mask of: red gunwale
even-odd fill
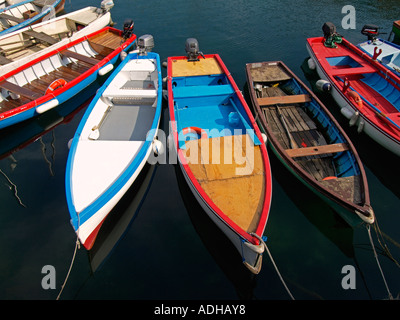
[[[63,87],[57,90],[56,94],[53,93],[45,94],[39,98],[13,109],[0,114],[0,120],[10,117],[22,112],[40,105],[55,98],[95,72],[102,67],[128,46],[136,39],[136,35],[133,35],[123,43],[115,50],[88,70],[69,82]],[[28,63],[17,68],[0,77],[0,82],[32,66],[37,63],[46,59],[58,53],[79,43],[89,39],[96,35],[110,30],[115,33],[122,35],[122,31],[111,27],[105,27],[105,28],[84,36],[69,43],[29,62]]]
[[[181,163],[191,182],[200,195],[211,209],[232,229],[243,238],[252,243],[257,245],[259,244],[259,240],[244,230],[222,212],[208,196],[200,185],[187,163],[181,149],[179,149],[178,136],[177,128],[173,105],[172,76],[172,60],[185,60],[188,58],[184,56],[177,57],[168,57],[168,101],[172,132],[175,145],[178,149],[178,156]],[[246,112],[254,128],[257,137],[261,142],[261,149],[264,167],[265,179],[265,187],[264,202],[260,220],[255,233],[261,237],[263,234],[268,217],[271,203],[272,190],[270,165],[266,147],[257,124],[249,108],[236,84],[227,68],[218,54],[207,54],[204,58],[215,58],[223,72],[228,78],[236,94],[243,105]]]

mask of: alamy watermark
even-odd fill
[[[342,278],[341,285],[344,290],[353,289],[353,290],[356,289],[356,276],[355,267],[351,265],[346,265],[342,267],[341,273],[346,275]]]
[[[157,130],[156,139],[154,142],[155,148],[153,148],[154,152],[149,156],[148,161],[151,165],[158,164],[176,164],[183,161],[190,165],[201,164],[218,164],[235,165],[235,171],[236,175],[244,175],[249,174],[253,171],[255,162],[255,144],[254,140],[258,140],[253,129],[249,129],[245,130],[239,129],[230,130],[226,129],[219,130],[215,128],[211,129],[201,129],[192,127],[183,129],[179,131],[172,129],[168,135],[161,129]],[[182,152],[183,158],[178,156],[176,152],[177,147]],[[170,128],[176,128],[176,123],[170,121]],[[150,131],[147,136],[151,137],[154,135],[154,131]],[[188,142],[195,139],[194,143]],[[167,154],[166,150],[168,150],[168,160]]]
[[[342,18],[341,25],[343,29],[356,29],[356,11],[354,6],[350,5],[346,5],[342,7],[342,14],[344,14],[346,15]]]

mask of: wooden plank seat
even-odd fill
[[[290,157],[301,157],[319,155],[325,154],[342,152],[348,150],[348,146],[344,143],[337,143],[335,144],[322,145],[316,146],[308,147],[292,149],[287,149],[285,150]]]
[[[45,42],[51,45],[57,43],[58,41],[49,35],[46,34],[42,32],[38,32],[31,30],[27,30],[22,33],[30,37],[32,37],[41,41],[41,42]]]
[[[366,66],[351,68],[331,68],[330,70],[330,74],[333,76],[339,76],[337,75],[345,76],[356,75],[368,73],[374,73],[375,71],[375,69],[368,65],[364,65]]]
[[[6,80],[0,82],[0,88],[2,88],[17,94],[25,97],[29,99],[34,100],[40,97],[41,95],[38,93],[24,87],[19,86],[10,82]]]
[[[82,61],[92,65],[95,65],[100,61],[96,59],[88,56],[86,56],[81,54],[70,50],[63,50],[59,53],[62,54],[64,56]]]
[[[310,102],[311,100],[310,96],[307,94],[298,94],[300,95],[295,95],[275,96],[265,97],[259,98],[257,99],[260,106],[269,106],[279,104],[288,104],[303,103]]]
[[[3,13],[1,13],[0,16],[0,18],[8,20],[15,22],[20,23],[24,22],[24,19],[20,18],[10,15]]]

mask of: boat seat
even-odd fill
[[[64,50],[59,53],[66,57],[71,58],[85,62],[91,65],[95,65],[100,61],[96,59],[89,56],[84,55],[70,50]]]
[[[275,96],[257,98],[257,100],[260,106],[269,106],[279,104],[288,104],[303,103],[310,102],[311,100],[310,96],[307,94],[298,94],[300,95],[295,95]]]
[[[15,84],[10,82],[6,80],[4,80],[0,82],[0,88],[2,88],[6,90],[33,100],[34,100],[40,97],[41,95],[33,91]]]
[[[157,91],[154,89],[148,90],[150,89],[119,89],[115,90],[109,90],[104,92],[103,96],[105,97],[112,98],[116,97],[117,98],[124,98],[135,97],[139,98],[139,97],[143,98],[146,97],[151,98],[149,97],[155,98],[157,95]]]
[[[19,23],[25,22],[24,21],[24,19],[20,18],[10,15],[3,13],[1,13],[0,16],[1,19],[4,19]]]
[[[316,146],[300,148],[292,149],[287,149],[285,150],[289,156],[293,158],[296,157],[301,157],[318,155],[343,152],[348,150],[348,146],[344,143],[335,143],[337,144],[332,144]]]
[[[364,67],[346,68],[331,68],[329,72],[332,76],[342,76],[355,75],[367,73],[375,73],[376,71],[375,69],[369,66],[362,66]]]
[[[205,96],[224,95],[229,95],[235,93],[231,85],[212,85],[208,86],[196,86],[174,87],[173,92],[174,98],[197,97]]]

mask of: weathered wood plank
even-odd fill
[[[276,96],[275,96],[259,98],[257,99],[260,106],[269,106],[279,104],[286,104],[305,103],[311,101],[310,95],[306,94],[301,94],[297,95]]]
[[[348,150],[348,146],[346,144],[342,143],[336,143],[338,144],[333,144],[317,146],[308,147],[293,149],[286,149],[286,151],[290,157],[300,157],[309,156],[320,155],[328,153],[335,153],[342,152]]]
[[[6,80],[0,82],[0,87],[12,92],[30,99],[33,100],[38,99],[36,98],[40,97],[40,94],[28,89],[17,85],[10,82]]]
[[[100,61],[96,59],[88,56],[86,56],[70,50],[64,50],[60,52],[63,55],[67,57],[77,59],[92,65],[95,65]]]

